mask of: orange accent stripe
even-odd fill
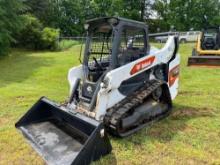
[[[180,68],[178,64],[177,66],[173,67],[169,72],[169,85],[170,87],[174,84],[176,80],[179,76],[179,74]]]

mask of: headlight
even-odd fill
[[[107,88],[109,85],[109,78],[105,78],[101,84],[102,89],[103,88]]]

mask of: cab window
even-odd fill
[[[147,49],[146,48],[146,36],[145,31],[144,29],[140,29],[129,27],[125,27],[122,32],[121,37],[121,42],[120,44],[118,57],[119,65],[123,65],[136,60],[142,57],[146,54]]]

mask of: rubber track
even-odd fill
[[[164,82],[160,80],[151,80],[143,87],[141,88],[133,94],[127,97],[118,103],[114,106],[109,109],[108,110],[105,116],[104,121],[106,127],[111,134],[121,137],[127,136],[131,134],[136,131],[131,131],[131,133],[125,133],[124,135],[120,135],[117,130],[117,126],[119,122],[128,111],[140,105],[144,102],[144,99],[151,95],[153,91],[157,89],[159,87],[164,84]]]

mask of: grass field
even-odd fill
[[[70,40],[65,39],[63,41],[62,39],[59,43],[59,48],[57,49],[62,50],[66,50],[74,46],[75,45],[77,45],[81,42],[74,40],[72,40],[68,39]]]
[[[134,164],[140,165],[145,164],[210,164],[220,164],[220,69],[214,68],[193,68],[186,67],[187,58],[191,53],[193,44],[185,44],[180,46],[181,62],[180,89],[179,94],[174,103],[174,108],[172,114],[167,118],[145,129],[130,137],[123,139],[118,139],[110,137],[113,148],[112,153],[94,164],[102,164],[106,165],[111,164],[127,165]],[[0,58],[0,165],[11,164],[44,164],[40,157],[26,143],[22,136],[18,133],[14,127],[15,122],[21,117],[38,98],[44,95],[58,102],[65,100],[68,94],[67,72],[70,67],[78,64],[78,53],[81,46],[75,46],[63,52],[34,52],[18,50],[13,50],[9,56]]]

